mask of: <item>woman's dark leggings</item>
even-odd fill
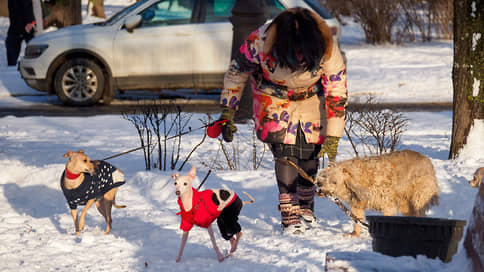
[[[297,185],[305,187],[312,187],[313,184],[299,175],[295,167],[281,163],[277,161],[275,163],[275,172],[280,195],[281,194],[286,193],[292,194],[297,192]],[[317,174],[319,163],[319,159],[314,159],[306,160],[298,159],[294,157],[282,157],[285,159],[289,160],[293,162],[304,170],[309,176],[313,177]]]

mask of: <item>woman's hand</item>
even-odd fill
[[[336,158],[337,153],[337,149],[340,137],[330,136],[326,136],[326,138],[320,151],[318,154],[318,158],[319,158],[323,157],[325,153],[327,154],[330,162],[334,162]]]
[[[219,118],[219,120],[227,120],[222,126],[222,135],[225,142],[232,142],[233,140],[233,133],[237,132],[237,128],[234,124],[233,120],[235,112],[235,110],[229,107],[224,107],[224,108]]]

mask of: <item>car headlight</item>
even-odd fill
[[[28,59],[29,58],[36,58],[40,56],[48,47],[48,45],[44,44],[39,44],[35,45],[27,45],[26,49],[25,50],[24,58]]]

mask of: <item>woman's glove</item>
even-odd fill
[[[323,157],[325,153],[327,154],[330,162],[334,162],[336,158],[337,153],[337,149],[340,137],[330,136],[326,136],[326,138],[320,151],[318,154],[318,158],[319,158]]]
[[[219,120],[227,120],[222,126],[222,135],[225,142],[232,142],[233,140],[233,133],[237,132],[237,128],[234,124],[233,120],[235,112],[236,111],[232,108],[228,107],[224,107],[221,114],[219,118]]]

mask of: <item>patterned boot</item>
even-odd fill
[[[316,190],[316,187],[313,185],[309,187],[303,186],[298,184],[297,189],[297,194],[299,202],[300,208],[300,215],[303,220],[307,223],[311,225],[316,223],[316,218],[314,215],[314,198]]]
[[[294,234],[298,234],[304,232],[306,228],[301,222],[299,217],[299,213],[300,209],[297,194],[284,193],[279,195],[279,203],[280,203],[279,207],[281,212],[282,226],[283,233]]]

